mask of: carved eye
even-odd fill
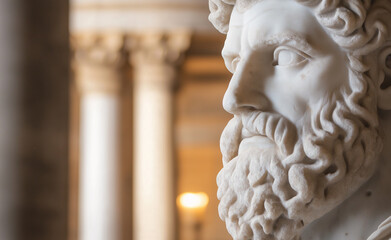
[[[274,58],[273,65],[276,66],[294,66],[299,64],[305,61],[309,58],[309,56],[302,52],[300,52],[291,48],[283,46],[284,47],[278,47],[274,52]]]

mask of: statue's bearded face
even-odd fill
[[[298,238],[303,227],[323,215],[343,201],[372,175],[381,144],[378,136],[376,106],[373,96],[374,89],[368,76],[351,69],[346,53],[336,44],[317,21],[309,9],[292,1],[264,0],[243,12],[233,10],[223,54],[227,67],[233,74],[223,102],[224,108],[235,116],[226,127],[221,139],[224,166],[217,178],[219,189],[218,196],[220,200],[219,211],[220,217],[226,221],[227,227],[234,239],[247,240],[273,239],[288,240]]]

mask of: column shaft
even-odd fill
[[[120,171],[119,135],[120,127],[120,89],[124,74],[124,66],[123,37],[119,35],[91,35],[87,34],[73,38],[75,53],[75,76],[81,96],[80,115],[80,174],[79,213],[79,240],[119,240],[121,236],[120,231],[119,199]]]
[[[117,240],[119,236],[118,208],[118,182],[118,146],[119,100],[117,96],[88,94],[82,97],[81,108],[81,133],[80,174],[80,240]]]
[[[155,32],[142,35],[132,41],[131,58],[134,71],[134,177],[134,211],[135,217],[134,240],[175,240],[175,207],[174,174],[173,117],[173,109],[174,85],[177,74],[177,65],[184,51],[188,47],[190,39],[188,32],[166,33]]]
[[[173,98],[172,88],[173,80],[173,67],[160,67],[149,68],[145,67],[136,71],[135,76],[136,81],[134,88],[134,136],[135,142],[134,185],[135,190],[134,199],[135,207],[134,207],[136,223],[135,230],[135,240],[145,240],[149,239],[164,240],[170,240],[175,238],[174,226],[175,222],[174,193],[174,170],[172,122]]]

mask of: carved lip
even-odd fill
[[[262,138],[270,142],[274,142],[265,135],[257,133],[250,132],[250,131],[243,127],[241,133],[241,141],[248,139],[255,138],[253,137]]]
[[[262,136],[264,135],[256,134],[251,132],[245,128],[243,126],[242,130],[241,135],[242,140],[255,136]]]
[[[258,149],[263,148],[261,149],[271,148],[275,147],[275,143],[270,139],[264,135],[256,134],[249,132],[247,129],[243,128],[242,131],[241,141],[239,145],[238,151],[238,155],[239,154],[244,151],[250,150],[255,148]]]

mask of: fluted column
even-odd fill
[[[131,61],[134,72],[134,165],[134,229],[133,240],[175,240],[175,203],[174,178],[173,131],[173,90],[177,73],[177,67],[183,53],[189,47],[190,37],[187,32],[180,32],[164,33],[156,32],[130,38],[131,54]]]
[[[79,208],[79,240],[120,240],[119,205],[119,148],[120,98],[120,88],[124,73],[124,55],[123,46],[124,40],[121,35],[109,34],[107,35],[85,35],[74,38],[75,54],[75,79],[81,94],[80,115],[80,175]]]

